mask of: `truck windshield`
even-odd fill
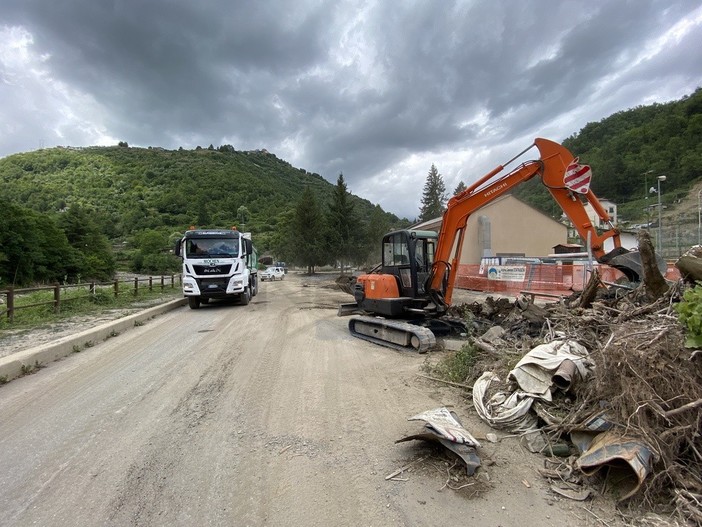
[[[213,257],[228,258],[234,258],[238,256],[238,245],[235,239],[216,239],[202,238],[200,239],[189,239],[186,243],[186,257],[191,258],[209,258]]]

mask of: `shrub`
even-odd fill
[[[694,288],[686,290],[683,295],[683,300],[676,305],[675,308],[679,315],[680,322],[687,327],[687,338],[685,346],[689,348],[702,348],[702,286],[698,283]]]

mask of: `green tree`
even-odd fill
[[[350,199],[350,195],[342,173],[340,173],[332,195],[332,200],[329,206],[327,217],[327,240],[329,251],[329,256],[340,262],[343,275],[345,264],[351,262],[358,248],[358,238],[355,234],[357,222],[355,216],[354,206]]]
[[[206,200],[204,197],[198,202],[197,215],[197,224],[201,227],[206,227],[210,225],[211,219],[207,206]]]
[[[74,204],[64,213],[59,216],[59,224],[63,230],[70,244],[81,257],[75,272],[85,279],[108,280],[112,278],[115,270],[115,263],[110,244],[107,238],[101,231],[98,225],[93,219],[94,213]]]
[[[325,226],[324,217],[313,192],[310,187],[306,187],[295,209],[293,220],[292,231],[290,235],[294,241],[293,252],[294,260],[297,264],[307,267],[309,274],[314,274],[316,267],[329,261],[326,253]]]
[[[463,181],[459,181],[459,182],[455,189],[453,193],[453,196],[455,196],[466,190],[467,188]]]
[[[132,238],[132,245],[136,248],[133,253],[132,258],[132,270],[139,273],[158,274],[164,274],[176,271],[179,266],[179,262],[171,253],[171,245],[169,235],[164,232],[153,230],[146,230],[139,233]]]
[[[363,243],[359,252],[359,260],[355,263],[363,265],[373,266],[381,262],[382,257],[381,252],[381,244],[383,236],[391,230],[392,226],[387,215],[378,204],[371,211],[364,229]]]
[[[242,205],[237,210],[237,218],[241,225],[246,225],[249,221],[251,214],[248,208],[247,207]]]
[[[419,221],[426,221],[442,215],[447,200],[445,184],[441,175],[438,171],[434,164],[432,164],[425,183],[422,196],[421,203]]]
[[[0,288],[7,285],[24,286],[40,283],[63,281],[75,266],[75,251],[69,244],[65,234],[51,217],[14,204],[5,200],[0,200],[0,205],[4,214],[3,227],[0,231],[0,284]]]
[[[296,209],[292,208],[288,208],[280,212],[276,217],[276,227],[270,238],[270,249],[276,256],[275,260],[280,261],[288,261],[292,262],[296,261],[296,245],[299,241],[296,236],[293,236],[291,226],[295,224]]]

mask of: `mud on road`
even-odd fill
[[[198,310],[180,308],[0,388],[0,525],[383,525],[416,526],[480,524],[508,526],[623,525],[611,503],[601,497],[581,504],[553,494],[538,472],[546,460],[521,448],[516,438],[497,433],[498,443],[485,440],[492,430],[476,416],[469,392],[420,377],[425,361],[438,361],[447,351],[434,351],[425,356],[391,350],[349,337],[346,320],[336,316],[337,305],[350,299],[333,286],[333,276],[307,277],[290,273],[283,281],[266,282],[248,306],[207,304]],[[417,428],[407,418],[442,405],[452,409],[482,445],[478,450],[483,465],[473,477],[464,476],[452,458],[434,445],[418,441],[394,443]]]

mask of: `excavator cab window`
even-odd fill
[[[415,282],[413,279],[412,251],[409,244],[410,240],[407,231],[399,231],[385,235],[383,242],[383,273],[393,275],[397,278],[401,296],[413,296],[413,289]]]
[[[415,251],[415,264],[419,273],[430,271],[434,260],[435,248],[434,240],[420,238],[416,240]]]
[[[417,276],[416,285],[417,289],[416,294],[422,295],[426,293],[425,288],[426,282],[431,270],[434,261],[435,249],[435,241],[431,239],[421,238],[417,238],[414,252],[415,256],[416,276]]]
[[[392,266],[410,265],[409,250],[406,236],[403,236],[403,233],[395,233],[386,237],[383,244],[383,266],[387,267]]]

